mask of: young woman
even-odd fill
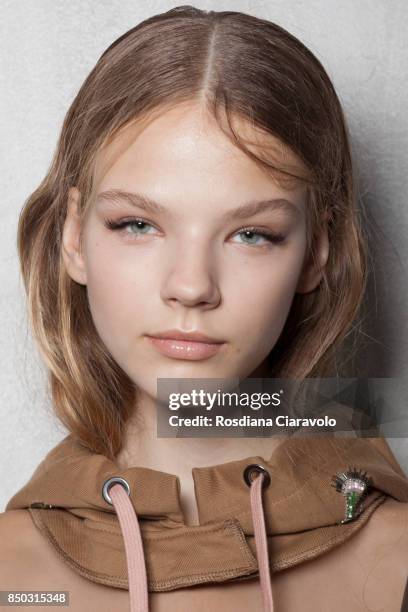
[[[55,413],[70,433],[47,456],[0,517],[1,537],[0,574],[1,590],[68,591],[70,610],[128,610],[183,611],[330,611],[400,610],[408,569],[408,479],[383,439],[283,436],[267,438],[159,438],[156,434],[157,379],[166,378],[286,377],[301,380],[338,373],[334,366],[342,342],[356,320],[363,299],[366,277],[366,252],[356,202],[348,138],[341,106],[323,66],[301,42],[273,23],[237,12],[208,12],[180,6],[142,22],[110,45],[85,81],[66,116],[54,160],[42,183],[26,202],[19,221],[18,245],[32,328],[50,372],[50,383]]]

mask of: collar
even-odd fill
[[[239,460],[192,470],[200,525],[192,526],[185,525],[180,500],[180,481],[176,475],[143,467],[120,468],[111,460],[84,447],[70,434],[48,453],[26,484],[8,502],[5,510],[28,509],[36,526],[73,570],[92,581],[124,589],[128,588],[126,558],[121,530],[115,510],[102,497],[102,486],[109,477],[120,476],[130,484],[130,497],[138,517],[144,546],[149,591],[163,591],[205,583],[242,580],[255,577],[258,573],[248,485],[244,482],[243,473],[247,464],[260,463],[268,470],[272,483],[263,491],[263,503],[270,554],[270,570],[275,572],[317,557],[348,539],[366,523],[372,513],[390,496],[402,502],[408,502],[408,478],[401,469],[383,438],[287,437],[274,451],[270,457],[252,456]],[[331,484],[331,478],[338,472],[347,470],[349,466],[355,466],[372,476],[373,487],[364,502],[363,512],[355,520],[343,524],[345,499]]]

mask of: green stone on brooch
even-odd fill
[[[341,522],[341,524],[349,522],[356,519],[361,513],[363,509],[363,501],[373,484],[373,479],[362,470],[358,470],[350,466],[347,472],[338,472],[332,479],[331,485],[335,487],[337,491],[342,493],[345,497],[345,517]]]

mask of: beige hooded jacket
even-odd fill
[[[142,536],[148,591],[168,591],[192,585],[246,580],[259,575],[248,485],[242,476],[249,464],[262,464],[271,477],[271,484],[263,491],[263,507],[271,573],[276,572],[318,557],[352,537],[387,498],[391,497],[401,502],[408,503],[408,480],[382,438],[288,438],[268,457],[252,456],[241,460],[192,470],[200,524],[192,526],[185,525],[180,502],[180,481],[175,475],[142,467],[120,468],[104,456],[93,453],[79,444],[70,434],[48,453],[25,486],[10,499],[5,510],[28,509],[35,524],[65,562],[76,572],[94,582],[123,589],[128,589],[127,565],[122,531],[114,507],[106,502],[102,494],[103,485],[111,476],[120,476],[130,484],[130,500],[136,512]],[[332,476],[345,471],[351,466],[366,471],[373,482],[358,518],[346,523],[340,523],[345,517],[345,497],[332,486]]]

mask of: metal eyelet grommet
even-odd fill
[[[130,497],[130,487],[127,481],[120,477],[112,477],[107,479],[104,484],[102,490],[102,495],[105,501],[111,505],[114,505],[109,494],[109,490],[115,483],[121,484]]]
[[[262,488],[265,488],[269,486],[271,482],[271,478],[269,473],[262,465],[256,464],[249,464],[245,469],[243,475],[245,481],[248,486],[252,486],[251,485],[253,478],[252,476],[255,472],[264,474],[264,480],[263,478]]]

